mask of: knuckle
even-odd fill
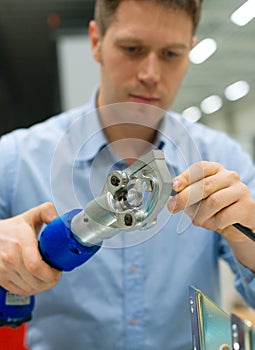
[[[245,195],[249,193],[250,192],[248,186],[246,184],[242,183],[241,184],[241,193],[243,193]]]
[[[190,173],[189,175],[192,180],[193,176],[194,178],[201,177],[204,170],[205,162],[206,161],[200,161],[202,162],[197,162],[193,164],[193,165],[190,169]]]
[[[39,291],[44,291],[54,287],[57,285],[58,281],[54,280],[51,280],[47,282],[39,282],[35,289],[36,289],[36,293],[37,293],[39,289]]]
[[[2,261],[11,265],[15,265],[15,263],[18,259],[21,253],[20,245],[18,241],[14,238],[11,238],[11,240],[6,242],[4,242],[4,244],[0,252],[1,259]]]
[[[212,193],[213,191],[213,185],[211,180],[207,178],[204,179],[203,192],[205,196],[206,196]]]
[[[27,271],[33,275],[36,275],[38,273],[39,269],[39,265],[37,261],[32,260],[28,260],[25,265],[26,265],[26,267]]]
[[[200,164],[200,168],[203,169],[209,165],[211,163],[208,161],[204,160],[199,163]]]
[[[7,265],[12,265],[16,266],[16,261],[17,255],[13,253],[13,251],[9,249],[4,250],[6,251],[2,251],[1,255],[1,259],[4,264]]]
[[[214,162],[216,168],[218,168],[218,170],[222,170],[225,169],[223,165],[222,164],[218,162]]]
[[[202,223],[196,215],[192,220],[193,225],[198,227],[202,226]]]
[[[190,170],[189,171],[188,170],[186,174],[186,172],[182,174],[183,178],[182,181],[185,183],[189,183],[191,177]]]
[[[220,207],[220,205],[221,201],[217,192],[213,194],[207,199],[208,208],[209,207],[211,209],[216,209]]]
[[[193,224],[195,225],[193,226],[197,226],[199,227],[203,225],[202,217],[197,206],[194,207],[197,207],[193,210],[192,215],[189,215],[191,219]]]
[[[0,265],[0,270],[1,280],[2,278],[2,277],[7,275],[8,271],[9,271],[6,265],[4,260],[2,260],[2,263]]]
[[[53,287],[57,285],[59,281],[55,279],[50,283],[51,288],[52,287]]]
[[[220,212],[216,215],[215,216],[215,221],[216,227],[220,229],[224,229],[226,225],[224,224],[225,220],[225,217],[224,212]]]
[[[13,262],[13,256],[7,251],[3,251],[1,254],[1,259],[4,264],[12,264]]]
[[[229,173],[229,177],[233,180],[237,182],[238,181],[240,181],[240,175],[235,171],[232,170],[227,173]]]

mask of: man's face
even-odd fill
[[[101,65],[101,81],[98,99],[98,107],[109,104],[123,102],[139,102],[155,106],[167,111],[173,102],[186,71],[188,64],[188,54],[193,45],[192,28],[192,19],[183,11],[175,11],[164,6],[150,1],[122,1],[119,6],[115,15],[115,20],[111,23],[104,36],[100,36],[96,23],[92,22],[90,26],[90,35],[94,57]]]

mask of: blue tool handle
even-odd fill
[[[86,262],[88,260],[100,249],[101,245],[87,246],[81,244],[75,237],[70,229],[71,222],[74,216],[76,216],[82,209],[75,209],[53,220],[43,231],[40,236],[39,249],[44,260],[51,266],[63,271],[70,271]]]
[[[70,271],[86,262],[88,260],[99,250],[101,245],[87,246],[83,245],[77,241],[70,229],[72,218],[79,213],[82,209],[75,209],[60,217],[56,218],[47,225],[40,236],[39,245],[39,249],[44,261],[48,263],[51,266],[63,271]],[[8,326],[15,328],[19,326],[23,323],[31,320],[36,297],[32,296],[19,296],[5,290],[4,288],[0,287],[0,326]]]

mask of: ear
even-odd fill
[[[191,45],[190,50],[192,50],[197,43],[197,37],[193,36],[191,40]]]
[[[89,23],[89,34],[92,52],[94,58],[97,62],[101,62],[100,45],[101,47],[101,37],[99,29],[95,21],[94,20]]]

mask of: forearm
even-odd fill
[[[224,230],[224,234],[220,232],[225,238],[228,242],[232,249],[234,255],[237,260],[244,266],[248,268],[255,273],[255,242],[254,242],[238,230],[232,226]]]

